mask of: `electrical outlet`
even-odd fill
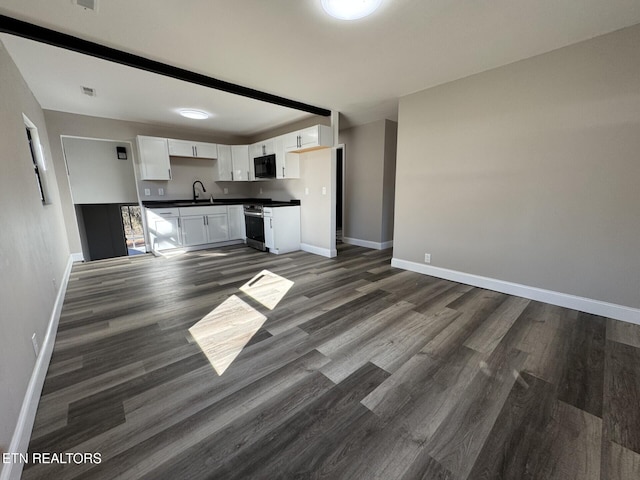
[[[263,190],[261,187],[259,190],[260,195],[261,194],[263,194]]]
[[[226,187],[225,186],[223,190],[224,194],[228,194],[228,188]]]
[[[322,187],[322,195],[326,195],[327,193],[327,189],[326,187]]]
[[[39,346],[36,333],[33,333],[32,337],[31,338],[34,350],[36,357],[38,357],[39,353]]]
[[[309,188],[307,187],[305,187],[305,195],[309,195]]]
[[[57,282],[55,278],[53,278],[52,281],[54,291],[58,290],[57,289]]]
[[[149,188],[145,188],[144,191],[145,196],[150,196],[151,194],[151,190]]]
[[[164,196],[165,193],[164,188],[160,187],[159,189],[158,187],[158,195],[160,196]]]
[[[427,253],[425,253],[424,260],[425,263],[430,264],[431,262],[431,254]]]

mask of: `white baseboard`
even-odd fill
[[[83,262],[84,260],[84,258],[83,253],[72,253],[71,256],[73,262]]]
[[[447,269],[405,260],[393,258],[391,264],[394,267],[470,285],[526,298],[576,310],[588,313],[636,324],[640,324],[640,309],[633,308],[625,306],[534,287]]]
[[[59,287],[45,336],[28,385],[8,452],[26,454],[44,382],[51,358],[57,332],[58,325],[71,270],[74,261],[72,253],[69,259]],[[2,470],[0,480],[18,480],[22,474],[23,463],[7,463]]]
[[[337,253],[336,249],[328,249],[307,244],[301,244],[300,250],[329,258],[337,257]]]
[[[342,238],[343,243],[374,249],[379,250],[390,248],[393,246],[393,240],[385,242],[375,242],[347,237]]]

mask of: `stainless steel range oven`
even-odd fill
[[[246,229],[247,245],[262,251],[266,251],[264,229],[264,220],[263,205],[253,204],[251,205],[244,205],[245,225]]]

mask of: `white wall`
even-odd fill
[[[64,137],[63,142],[69,180],[74,204],[138,203],[133,162],[133,152],[130,144],[123,142],[105,141],[91,139]],[[124,147],[127,152],[127,160],[117,159],[116,147]]]
[[[394,258],[422,265],[425,253],[432,254],[432,265],[443,268],[635,308],[640,308],[640,187],[640,25],[401,98],[399,117]]]
[[[35,332],[42,345],[54,307],[58,290],[63,281],[69,257],[60,199],[51,161],[52,157],[43,113],[2,44],[0,42],[0,203],[2,207],[0,215],[0,397],[0,450],[8,451],[36,361],[30,336]],[[41,174],[47,177],[49,205],[43,205],[39,197],[23,119],[23,113],[36,125],[48,168]],[[32,425],[27,423],[27,438]],[[40,390],[33,392],[37,401]]]

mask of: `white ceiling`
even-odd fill
[[[163,0],[100,0],[98,13],[85,11],[70,0],[1,0],[0,13],[158,61],[295,100],[342,112],[347,124],[360,124],[383,118],[397,118],[397,99],[404,95],[545,52],[640,22],[640,0],[383,0],[383,7],[372,16],[351,23],[333,19],[323,13],[319,0],[190,0],[186,2]],[[171,110],[180,107],[199,108],[219,114],[205,128],[247,135],[306,116],[306,114],[206,89],[49,47],[28,45],[27,41],[1,36],[43,108],[139,121],[194,126],[193,121],[184,122]],[[93,99],[80,94],[80,84],[96,88],[98,96]]]

